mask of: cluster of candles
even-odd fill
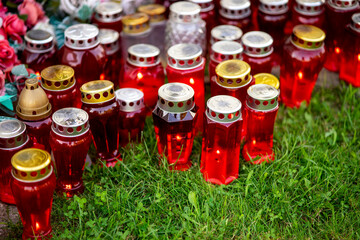
[[[332,71],[340,71],[340,78],[359,87],[360,61],[360,14],[357,0],[344,0],[329,1],[325,4],[320,0],[298,0],[294,3],[283,0],[261,0],[257,3],[244,0],[194,0],[190,2],[179,1],[170,5],[170,19],[166,21],[166,9],[163,5],[155,4],[141,6],[135,14],[122,17],[122,7],[114,2],[101,3],[96,7],[92,24],[77,24],[65,29],[65,45],[58,51],[55,46],[53,36],[42,30],[30,30],[26,35],[26,48],[22,55],[23,62],[39,73],[40,83],[37,78],[25,80],[16,108],[16,118],[0,118],[0,153],[3,157],[0,163],[0,200],[18,207],[24,227],[23,238],[51,238],[50,216],[53,193],[55,189],[69,197],[82,193],[84,189],[82,178],[86,157],[92,141],[96,149],[96,157],[108,167],[114,167],[121,159],[120,148],[140,141],[146,116],[152,113],[159,155],[167,160],[170,169],[183,171],[192,167],[190,157],[195,136],[202,133],[201,171],[205,180],[215,184],[228,184],[238,177],[241,153],[245,161],[255,164],[274,160],[273,141],[273,130],[279,103],[279,92],[283,104],[289,107],[299,107],[303,101],[310,102],[311,94],[319,73],[323,66]],[[205,105],[205,67],[209,56],[208,66],[211,96]],[[271,72],[274,66],[280,66],[280,82]],[[331,30],[324,27],[325,17],[329,16]],[[168,81],[165,85],[165,71]],[[325,29],[328,36],[325,41]]]

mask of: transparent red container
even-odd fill
[[[1,158],[0,165],[0,201],[10,204],[16,204],[11,190],[10,184],[11,180],[11,159],[14,154],[19,151],[32,146],[32,143],[26,132],[26,125],[20,121],[16,119],[10,118],[5,119],[0,119],[0,154]]]
[[[213,28],[212,27],[211,34],[210,45],[212,45],[216,42],[221,41],[235,41],[240,43],[242,41],[240,40],[243,34],[242,30],[239,28],[235,26],[231,25],[220,25]]]
[[[166,71],[169,83],[175,82],[179,82],[190,85],[194,89],[195,93],[195,100],[196,104],[199,108],[199,113],[201,116],[204,111],[205,107],[205,95],[204,76],[206,60],[201,56],[202,50],[198,45],[192,44],[178,44],[168,49],[168,64],[166,68]],[[198,118],[196,126],[197,132],[202,130],[202,126],[203,118]]]
[[[51,158],[49,153],[40,149],[28,148],[18,152],[13,156],[11,161],[13,168],[12,172],[13,178],[11,182],[11,187],[13,194],[21,219],[23,226],[23,230],[22,239],[50,239],[52,230],[50,221],[53,197],[53,195],[56,185],[56,179],[51,162]]]
[[[351,84],[355,87],[360,87],[360,13],[357,13],[352,16],[352,23],[346,27],[346,33],[344,36],[344,44],[343,53],[341,57],[340,76],[339,74],[340,79],[345,81]]]
[[[308,25],[296,25],[293,30],[293,34],[287,41],[284,46],[283,62],[280,68],[280,77],[281,101],[288,107],[299,107],[304,100],[309,104],[311,99],[311,95],[319,73],[323,66],[325,59],[325,48],[324,44],[325,34],[322,30],[314,26]]]
[[[121,158],[119,150],[119,130],[118,132],[119,124],[119,106],[115,98],[113,83],[107,80],[97,80],[95,81],[91,81],[83,85],[80,89],[82,96],[82,103],[83,101],[82,109],[88,113],[89,117],[90,128],[92,133],[93,140],[97,153],[97,158],[104,162],[107,167],[115,166]]]
[[[274,125],[277,113],[279,107],[278,102],[278,97],[279,93],[277,89],[267,84],[256,84],[248,89],[248,94],[245,107],[246,129],[246,141],[242,153],[245,160],[253,164],[259,164],[266,161],[267,162],[272,161],[276,158],[273,149],[273,135]]]
[[[258,31],[252,31],[244,34],[242,38],[242,43],[244,48],[243,55],[243,60],[251,66],[251,70],[253,74],[262,73],[271,73],[274,59],[273,54],[273,41],[272,37],[268,34],[264,32]]]
[[[121,88],[116,91],[115,94],[120,107],[119,116],[119,136],[120,146],[124,147],[130,142],[137,142],[137,143],[141,141],[141,135],[144,128],[145,120],[147,112],[144,102],[144,93],[137,89],[133,88]]]
[[[250,6],[251,4],[249,0],[221,0],[220,3],[221,6],[219,12],[219,22],[220,24],[229,25],[233,25],[239,27],[243,32],[247,32],[251,30],[252,26],[251,17],[251,10]]]
[[[157,141],[158,151],[161,156],[165,157],[169,165],[169,169],[184,171],[191,167],[191,162],[190,157],[192,150],[193,142],[195,135],[195,126],[199,113],[198,108],[195,104],[194,99],[194,90],[188,85],[181,83],[169,83],[162,86],[159,90],[159,100],[157,105],[153,112],[153,117],[155,133]]]
[[[311,1],[305,0],[296,0],[294,6],[293,5],[292,18],[292,25],[295,26],[301,24],[309,25],[313,25],[323,30],[325,29],[325,9],[324,2],[321,0],[315,0]]]
[[[73,196],[84,192],[84,186],[82,178],[84,168],[87,154],[92,140],[91,137],[90,127],[88,122],[89,118],[88,114],[85,111],[78,108],[64,108],[54,112],[52,119],[52,130],[50,134],[50,143],[56,165],[57,173],[57,189],[59,193],[65,193],[67,197],[73,197]]]
[[[345,33],[345,29],[348,24],[351,23],[351,18],[353,14],[359,11],[359,5],[358,1],[354,0],[330,0],[326,2],[326,13],[327,35],[325,43],[326,45],[326,60],[324,66],[328,71],[338,72],[340,67],[340,61],[343,50],[343,37]]]
[[[53,112],[66,107],[74,107],[81,108],[81,97],[80,92],[76,86],[76,82],[74,74],[74,71],[71,67],[63,65],[56,65],[45,68],[41,72],[41,85],[45,92],[52,106]]]
[[[94,11],[94,15],[92,19],[92,23],[98,27],[100,29],[111,29],[118,32],[119,34],[122,30],[122,25],[121,21],[122,15],[123,10],[120,3],[112,2],[102,2],[95,7]]]
[[[242,128],[241,104],[239,100],[233,97],[224,95],[218,95],[209,99],[207,103],[207,109],[204,116],[204,129],[202,146],[201,163],[200,169],[206,181],[216,184],[228,184],[238,178],[241,137],[240,131]]]
[[[215,11],[214,7],[215,7],[213,0],[192,0],[190,1],[199,5],[201,9],[200,12],[200,16],[203,21],[206,22],[206,35],[207,43],[208,43],[210,39],[211,31],[217,24],[217,20]]]
[[[160,52],[158,48],[152,45],[146,44],[138,44],[131,46],[128,50],[128,57],[124,67],[124,71],[123,76],[119,83],[120,88],[134,88],[138,89],[144,93],[145,104],[149,109],[153,110],[156,104],[157,100],[157,92],[159,88],[163,85],[165,81],[165,77],[164,70],[161,64],[159,56]]]
[[[88,24],[77,24],[67,28],[65,31],[65,45],[60,49],[59,54],[59,62],[64,65],[68,65],[74,69],[78,88],[83,84],[94,79],[100,79],[100,75],[102,74],[106,61],[105,51],[101,45],[98,39],[99,30],[96,26]]]

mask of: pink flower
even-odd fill
[[[8,9],[4,6],[3,5],[1,1],[0,2],[0,18],[5,18],[7,10]]]
[[[18,10],[20,15],[27,15],[26,25],[29,27],[32,27],[40,20],[45,16],[45,14],[43,10],[42,5],[38,3],[34,0],[25,0],[23,3],[18,6]]]
[[[4,29],[2,28],[0,28],[0,40],[7,40],[7,37]]]
[[[7,40],[0,40],[0,70],[4,70],[13,67],[15,63],[19,62],[18,61],[17,55],[16,55],[14,50],[9,44]]]
[[[25,35],[26,31],[26,27],[23,20],[19,19],[17,15],[13,14],[9,14],[4,18],[3,27],[6,33],[9,37],[15,41],[15,39],[18,43],[22,43],[22,39],[21,36]]]
[[[5,93],[5,75],[0,69],[0,96],[3,96]]]

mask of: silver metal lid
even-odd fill
[[[242,43],[244,47],[244,54],[255,57],[262,57],[270,55],[273,51],[273,38],[267,33],[259,31],[251,31],[246,33],[245,33],[242,38]]]
[[[288,7],[288,0],[260,0],[259,3],[259,11],[261,11],[267,14],[272,15],[283,14],[287,12],[288,12],[289,8]]]
[[[192,87],[186,84],[180,83],[167,83],[160,87],[158,91],[158,104],[157,102],[158,107],[164,111],[168,112],[175,113],[185,112],[191,110],[194,106],[195,102],[194,101],[194,91]]]
[[[206,114],[208,118],[214,121],[223,123],[227,123],[234,122],[242,118],[241,111],[241,102],[236,98],[231,96],[225,95],[216,95],[218,96],[211,97],[207,102]]]
[[[133,65],[141,67],[148,67],[156,65],[160,63],[160,57],[159,59],[160,51],[158,47],[148,44],[135,44],[128,48],[128,56],[127,61]]]
[[[325,10],[324,5],[324,1],[322,0],[296,0],[294,8],[296,11],[304,15],[310,16],[314,16],[319,14],[323,12]]]
[[[241,44],[237,42],[233,41],[219,41],[214,43],[211,47],[211,54],[210,56],[212,60],[220,63],[221,62],[226,60],[237,59],[242,59],[242,56],[243,48]]]
[[[121,111],[126,112],[133,112],[141,109],[145,107],[144,102],[144,96],[143,92],[137,89],[133,88],[121,88],[115,91],[116,98],[119,104],[120,108]]]
[[[201,9],[201,12],[207,12],[213,10],[215,5],[214,4],[213,0],[190,0],[190,1],[199,5]]]
[[[38,29],[34,29],[27,32],[26,31],[25,40],[25,48],[30,52],[41,53],[50,51],[54,46],[54,36],[50,33],[46,31]]]
[[[6,119],[2,121],[0,121],[0,148],[15,148],[20,146],[26,142],[28,138],[28,137],[26,133],[26,126],[23,122],[13,118],[11,119]]]
[[[190,23],[197,22],[201,19],[200,17],[200,13],[201,9],[200,6],[194,3],[185,1],[180,1],[174,3],[170,5],[170,14],[169,19],[176,22],[185,23]]]
[[[103,47],[105,49],[106,55],[111,55],[115,53],[119,50],[119,34],[117,31],[110,29],[100,29],[99,32],[99,36],[98,36],[100,43]]]
[[[247,17],[250,16],[251,12],[250,6],[251,4],[249,0],[221,0],[220,3],[221,7],[219,13],[224,17],[230,19],[242,19]]]
[[[123,10],[120,3],[112,2],[104,2],[102,3],[101,3],[95,7],[95,17],[98,21],[103,22],[114,22],[120,20],[122,16],[122,12]]]
[[[341,9],[353,9],[358,8],[359,4],[357,0],[329,0],[325,2],[334,8]]]
[[[236,41],[240,42],[241,36],[242,38],[243,33],[241,29],[235,26],[229,25],[221,25],[214,27],[211,31],[211,38],[210,43],[213,44],[218,41],[224,41],[222,40],[232,41]]]
[[[67,28],[65,31],[65,45],[70,48],[75,49],[88,49],[98,45],[99,43],[98,37],[99,33],[99,29],[95,26],[90,24],[77,24]]]
[[[200,65],[203,61],[201,56],[202,54],[202,48],[198,45],[194,44],[180,43],[182,44],[178,44],[174,45],[168,49],[168,65],[169,65],[174,68],[181,69],[191,69],[196,67]]]
[[[350,27],[351,25],[351,29],[352,27],[355,31],[360,32],[360,13],[356,13],[352,15],[352,21]]]
[[[263,111],[267,111],[275,109],[278,105],[278,100],[279,92],[275,87],[265,84],[256,84],[251,86],[250,86],[247,91],[247,96],[246,100],[247,106],[255,110]]]
[[[63,108],[53,113],[52,118],[52,131],[57,134],[63,136],[68,137],[72,137],[79,136],[85,133],[89,130],[90,126],[89,121],[89,117],[86,111],[78,108],[68,107],[70,108]]]

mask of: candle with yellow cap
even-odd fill
[[[255,84],[266,84],[275,87],[277,89],[279,89],[280,85],[280,83],[277,77],[272,74],[268,73],[259,73],[254,75],[255,80]]]

